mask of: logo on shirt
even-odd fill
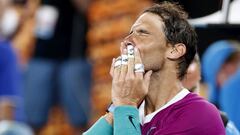
[[[148,130],[147,135],[150,135],[155,128],[156,130],[156,127],[152,127]]]
[[[137,130],[137,129],[133,121],[134,118],[131,116],[127,117],[129,118],[129,120],[136,130]]]

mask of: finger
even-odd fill
[[[146,91],[144,92],[148,93],[150,83],[152,72],[152,70],[148,71],[144,76],[144,82],[146,89],[145,88]]]
[[[127,73],[127,69],[128,65],[127,66],[128,63],[127,50],[125,47],[123,50],[122,56],[121,54],[122,58],[121,56],[122,60],[121,71],[119,79],[121,80],[125,80],[125,77]]]
[[[143,78],[144,70],[144,64],[143,66],[140,54],[139,49],[135,47],[134,52],[135,57],[134,62],[134,70],[136,77]]]
[[[116,58],[114,64],[114,68],[116,68],[120,67],[122,63],[121,62],[121,56],[120,56]]]
[[[127,47],[128,59],[128,73],[127,71],[128,76],[134,76],[134,47],[132,45],[128,45]]]
[[[127,49],[123,42],[121,42],[121,48],[120,46],[121,54],[122,62],[121,60],[122,64],[121,62],[122,65],[127,65],[128,61],[128,55],[127,57],[128,52],[127,54]]]
[[[114,59],[113,57],[112,62],[110,70],[110,74],[112,78],[113,77],[114,69],[115,57]]]
[[[118,80],[121,70],[121,56],[119,56],[115,61],[114,66],[113,77],[113,81],[114,81]]]
[[[150,83],[152,72],[152,70],[148,71],[146,74],[145,72],[144,79],[144,83],[146,84],[147,88],[148,88]],[[148,90],[148,89],[147,89],[147,90]]]
[[[122,55],[123,53],[123,52],[126,47],[124,43],[125,42],[121,42],[120,45],[120,49]]]

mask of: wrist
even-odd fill
[[[113,115],[110,111],[109,113],[106,113],[104,117],[107,122],[111,125],[113,125]]]
[[[125,100],[113,100],[113,104],[115,107],[120,106],[125,106],[126,105],[136,107],[138,106],[138,102],[136,100],[130,99],[132,100],[128,99],[123,99]]]

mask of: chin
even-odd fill
[[[156,72],[160,70],[161,68],[162,67],[158,64],[147,64],[149,65],[144,65],[145,67],[145,72],[152,70],[154,72]]]

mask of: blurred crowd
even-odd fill
[[[111,80],[109,73],[110,65],[113,57],[119,56],[119,45],[122,39],[129,31],[130,27],[141,11],[146,7],[154,3],[150,0],[114,0],[8,0],[0,0],[0,135],[31,135],[35,134],[44,135],[75,135],[80,134],[88,128],[100,116],[104,114],[107,107],[110,102]],[[223,112],[223,121],[228,130],[226,130],[228,135],[238,135],[240,127],[240,100],[237,99],[240,95],[240,41],[227,39],[223,39],[208,45],[208,47],[201,56],[196,56],[195,60],[189,67],[187,74],[182,84],[192,92],[196,92],[214,104]]]

